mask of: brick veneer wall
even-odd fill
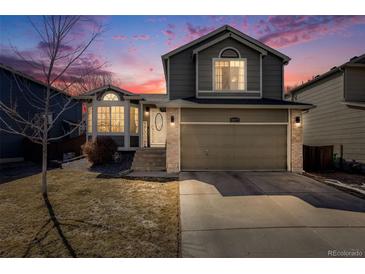
[[[296,172],[303,172],[303,123],[302,119],[301,110],[291,110],[290,113],[291,121],[290,125],[291,137],[291,171]],[[297,116],[299,116],[301,121],[300,125],[296,125],[295,120]]]
[[[180,170],[180,112],[179,108],[167,108],[166,112],[167,114],[167,128],[166,159],[166,169],[168,173],[179,172]],[[174,122],[173,126],[170,122],[171,120],[171,116],[174,116]]]

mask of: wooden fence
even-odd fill
[[[318,171],[331,170],[334,168],[333,161],[333,146],[308,146],[304,145],[303,148],[303,169],[306,171]]]

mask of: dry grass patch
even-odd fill
[[[72,247],[78,257],[176,257],[178,253],[178,182],[163,183],[125,180],[126,179],[99,179],[96,174],[66,170],[51,170],[49,174],[49,198],[66,239]],[[36,175],[0,185],[0,257],[67,257],[71,254],[65,246],[50,217],[40,192],[40,176]]]

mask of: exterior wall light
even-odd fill
[[[145,111],[145,115],[148,116],[149,114],[150,108],[148,107],[146,107]]]
[[[296,116],[295,119],[295,124],[296,126],[300,126],[301,124],[301,117],[300,116]]]
[[[170,124],[173,126],[175,124],[175,120],[173,114],[170,118]]]

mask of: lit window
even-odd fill
[[[124,132],[124,107],[118,106],[112,106],[111,109],[111,132]]]
[[[118,101],[119,99],[117,95],[113,93],[106,93],[103,97],[103,101]]]
[[[124,132],[124,107],[122,106],[113,106],[109,107],[98,107],[97,112],[97,126],[98,132],[110,132],[117,133]]]
[[[138,134],[139,126],[139,121],[138,108],[133,106],[131,106],[130,109],[130,133],[133,134]]]
[[[92,133],[92,107],[90,106],[88,107],[87,118],[87,129],[88,133]]]
[[[244,60],[231,59],[221,59],[219,60],[215,60],[214,65],[214,77],[215,75],[214,88],[215,90],[224,91],[231,91],[244,90],[246,89],[245,80],[245,65],[246,65]]]

